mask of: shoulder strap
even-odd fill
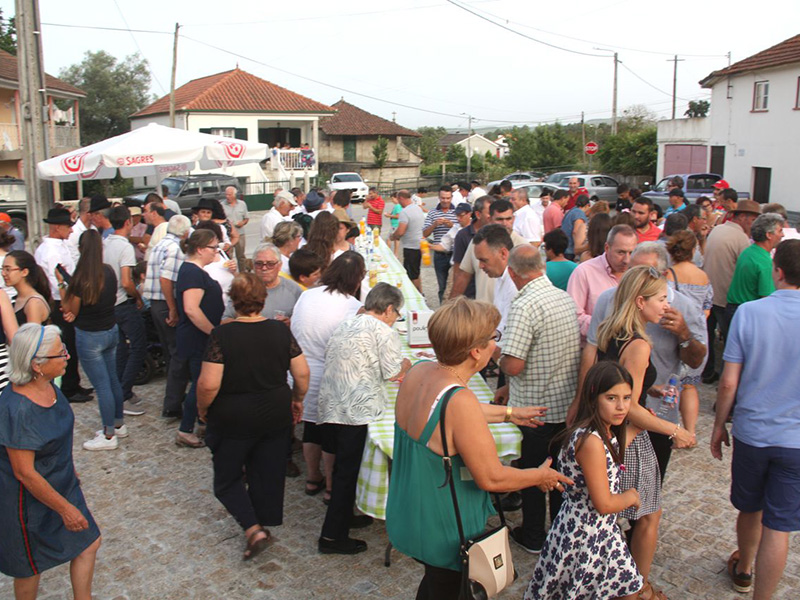
[[[445,388],[440,394],[437,404],[434,408],[418,440],[419,443],[426,447],[434,431],[443,409],[443,402],[459,390],[464,388],[460,386],[454,385],[449,388]]]
[[[675,289],[676,291],[680,291],[677,276],[674,270],[674,268],[670,267],[669,266],[669,270],[673,277],[673,280],[675,285]]]
[[[464,388],[451,388],[446,395],[442,399],[438,408],[440,411],[439,421],[443,452],[442,460],[445,471],[445,480],[441,487],[449,483],[461,546],[461,552],[463,556],[466,552],[467,548],[467,541],[464,535],[462,522],[457,497],[452,470],[452,461],[448,450],[445,426],[445,420],[447,404],[453,395],[455,390]],[[495,495],[498,513],[502,527],[506,527],[506,523],[502,509],[499,495]]]

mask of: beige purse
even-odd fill
[[[452,388],[441,400],[442,404],[440,412],[440,431],[444,455],[443,460],[446,477],[443,487],[449,483],[460,540],[460,551],[462,567],[462,579],[459,600],[468,600],[493,598],[514,581],[517,576],[513,563],[509,540],[509,532],[498,497],[496,502],[500,520],[500,525],[471,540],[465,540],[452,471],[452,463],[448,450],[444,423],[446,408],[451,396],[460,388]]]

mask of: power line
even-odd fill
[[[559,50],[575,54],[592,57],[606,58],[606,55],[599,55],[575,50],[559,46],[534,38],[500,23],[492,20],[459,3],[454,0],[445,0],[449,3],[456,7],[492,24],[510,32],[534,42]]]
[[[133,32],[129,33],[140,55],[146,60],[147,68],[153,78],[161,89],[162,93],[167,92],[155,73],[150,67],[150,62],[145,54],[142,50]],[[113,1],[126,27],[130,30],[130,27],[121,9],[117,0]]]
[[[638,79],[650,87],[659,92],[672,98],[673,94],[665,91],[657,87],[646,80],[633,71],[626,65],[621,61],[619,61],[624,68]],[[681,100],[687,101],[686,98],[679,97],[675,97]]]
[[[125,32],[159,34],[169,35],[172,36],[174,32],[170,31],[163,31],[139,29],[123,28],[103,26],[96,26],[82,25],[58,23],[41,22],[42,25],[57,27],[82,29],[99,30]]]

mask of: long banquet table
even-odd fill
[[[385,521],[389,482],[389,468],[393,453],[394,431],[394,407],[399,386],[396,382],[387,382],[388,403],[382,419],[370,424],[358,480],[356,503],[361,512]],[[405,301],[404,311],[428,309],[424,298],[407,277],[405,269],[381,238],[377,251],[380,256],[380,263],[387,265],[378,271],[378,280],[396,285],[400,282]],[[495,441],[499,457],[510,460],[519,456],[521,440],[521,435],[517,427],[511,424],[502,423],[489,425]],[[476,374],[469,382],[469,387],[481,402],[490,402],[494,395],[480,375]],[[401,339],[404,356],[415,362],[433,354],[432,348],[412,348],[408,346],[406,335],[402,334]]]

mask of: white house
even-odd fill
[[[800,154],[800,34],[721,70],[713,72],[700,82],[701,86],[712,90],[709,142],[709,163],[711,172],[719,172],[736,190],[749,191],[753,199],[763,203],[779,202],[789,210],[800,211],[800,197],[797,193],[798,161]]]
[[[267,143],[271,149],[281,148],[265,163],[228,167],[226,172],[250,182],[300,180],[306,175],[313,177],[318,174],[318,159],[311,164],[301,156],[301,146],[307,144],[316,156],[319,145],[319,119],[335,112],[334,108],[310,99],[236,68],[232,70],[193,80],[175,90],[175,126],[181,129]],[[168,94],[131,116],[131,127],[135,129],[153,122],[169,126],[169,98]]]
[[[501,146],[494,142],[477,133],[471,135],[457,133],[453,134],[448,134],[439,139],[439,145],[444,153],[452,145],[458,145],[463,147],[466,153],[472,156],[483,156],[488,152],[497,157],[501,156]]]

